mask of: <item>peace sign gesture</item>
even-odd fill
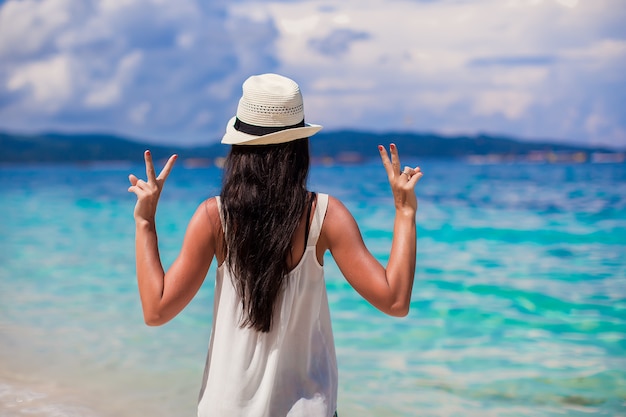
[[[400,172],[400,161],[397,148],[393,142],[390,146],[391,161],[385,148],[379,144],[379,150],[382,161],[388,176],[388,179],[392,189],[396,210],[412,210],[413,214],[417,209],[417,201],[414,190],[415,185],[423,175],[419,167],[412,168],[407,166]]]
[[[168,160],[158,177],[156,175],[150,151],[146,150],[144,154],[147,178],[147,182],[139,179],[133,174],[128,175],[131,185],[127,190],[136,194],[137,198],[137,202],[134,211],[134,216],[136,221],[144,220],[149,222],[154,223],[157,205],[164,184],[178,156],[173,154]]]

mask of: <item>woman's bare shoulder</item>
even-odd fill
[[[203,206],[207,213],[214,214],[218,214],[219,216],[218,202],[218,198],[219,197],[215,196],[213,197],[209,197],[199,204],[202,208]]]
[[[359,237],[360,241],[360,234],[358,226],[352,214],[340,199],[329,195],[328,201],[328,205],[322,229],[320,238],[324,243],[327,248],[330,248],[334,242],[343,238],[353,239]]]
[[[223,229],[220,215],[219,200],[215,197],[210,197],[200,203],[193,218],[198,218],[197,222],[192,221],[189,227],[194,227],[198,233],[202,233],[211,241],[216,253],[219,263],[220,263],[224,260]]]
[[[188,232],[192,232],[204,234],[207,234],[213,238],[221,229],[221,224],[217,200],[214,196],[199,203],[194,214],[189,223],[188,228]]]
[[[333,196],[329,195],[328,198],[328,203],[325,221],[330,221],[331,223],[344,221],[347,219],[353,219],[353,216],[341,200]]]

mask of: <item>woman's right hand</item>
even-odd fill
[[[412,168],[407,166],[401,171],[400,168],[400,161],[397,148],[393,142],[390,146],[391,160],[389,157],[386,149],[381,145],[378,146],[383,165],[387,173],[389,182],[393,193],[395,206],[396,210],[403,211],[409,211],[415,213],[418,205],[414,189],[416,184],[423,175],[419,167]]]
[[[133,174],[129,175],[129,180],[131,185],[127,190],[136,194],[137,200],[134,211],[134,217],[137,222],[141,221],[154,222],[158,201],[165,182],[178,156],[173,154],[168,160],[160,174],[156,176],[151,154],[149,151],[145,151],[144,155],[147,179],[146,181],[139,179]]]

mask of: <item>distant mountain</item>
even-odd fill
[[[394,143],[398,146],[403,156],[438,158],[497,157],[504,158],[527,158],[539,155],[575,154],[584,160],[589,160],[588,156],[594,153],[615,154],[613,150],[560,144],[531,142],[487,135],[447,137],[433,134],[403,133],[394,132],[386,133],[374,133],[347,130],[343,131],[321,132],[311,140],[311,155],[316,160],[338,160],[344,162],[357,162],[377,157],[376,145]],[[96,134],[67,134],[49,133],[33,135],[0,133],[0,163],[68,163],[106,161],[139,161],[144,149],[150,149],[156,159],[160,159],[177,152],[183,160],[196,161],[200,164],[226,155],[229,147],[216,143],[199,147],[187,147],[171,145],[159,145],[149,144],[112,135]]]
[[[508,156],[525,156],[537,153],[582,153],[589,154],[595,152],[610,153],[615,151],[606,149],[542,142],[523,141],[510,138],[485,135],[469,136],[443,136],[435,134],[404,133],[400,132],[375,133],[352,131],[345,130],[319,134],[311,142],[312,152],[315,157],[326,156],[335,157],[339,155],[352,153],[370,156],[378,144],[386,145],[392,142],[398,146],[402,155],[435,158],[464,158],[470,156],[485,156],[489,155]]]
[[[4,133],[0,133],[0,162],[9,163],[52,163],[106,161],[135,160],[140,159],[144,150],[149,147],[157,158],[179,151],[176,147],[150,145],[112,135],[92,134],[58,134],[54,133],[33,135],[27,135]]]

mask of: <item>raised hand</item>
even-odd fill
[[[382,161],[388,176],[388,179],[392,189],[396,210],[412,210],[414,213],[417,209],[417,201],[414,189],[416,184],[423,175],[419,167],[412,168],[407,166],[401,171],[400,168],[400,161],[396,145],[391,143],[390,148],[391,160],[389,157],[385,148],[381,145],[378,147]]]
[[[136,194],[137,200],[134,211],[134,216],[136,221],[144,220],[152,223],[154,222],[158,201],[164,184],[178,156],[173,154],[168,160],[164,167],[157,177],[155,171],[150,151],[148,149],[144,154],[145,164],[146,168],[147,182],[138,178],[132,174],[128,175],[131,186],[127,190]]]

